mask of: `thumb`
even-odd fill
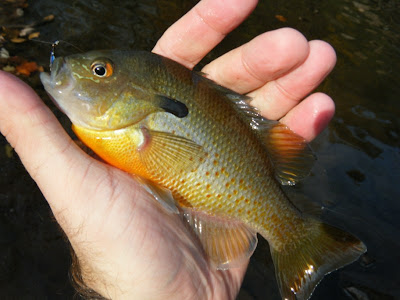
[[[94,208],[90,204],[90,199],[93,203],[94,186],[98,188],[110,172],[111,168],[89,157],[75,145],[50,110],[27,84],[8,73],[0,71],[0,130],[17,153],[25,167],[37,184],[50,205],[57,220],[62,224],[67,219],[74,224],[81,224],[89,210]],[[111,193],[109,185],[104,185],[103,194]]]

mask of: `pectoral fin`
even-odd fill
[[[190,140],[173,134],[162,132],[149,130],[145,128],[142,128],[145,142],[139,149],[139,154],[142,161],[148,171],[155,176],[173,172],[177,174],[184,172],[188,172],[195,171],[200,163],[201,158],[205,156],[205,154],[201,146]]]
[[[216,265],[217,269],[225,269],[240,266],[248,260],[256,248],[257,242],[257,236],[255,232],[241,222],[213,216],[200,212],[185,208],[183,216],[198,237],[206,253],[212,262]]]

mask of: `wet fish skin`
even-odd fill
[[[264,119],[248,103],[249,99],[215,83],[169,59],[148,52],[111,50],[97,51],[57,58],[53,62],[51,74],[42,73],[41,78],[46,90],[72,121],[74,131],[82,141],[107,162],[127,172],[140,176],[144,184],[155,197],[174,212],[175,204],[198,236],[211,260],[219,268],[224,269],[236,266],[251,256],[257,244],[256,231],[269,241],[279,287],[283,299],[308,299],[315,287],[324,275],[355,260],[366,251],[365,245],[355,237],[341,230],[304,216],[293,206],[282,191],[280,184],[293,184],[308,174],[314,158],[305,141],[281,123]]]

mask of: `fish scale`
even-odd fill
[[[46,90],[71,120],[74,132],[82,141],[106,162],[129,173],[139,176],[144,188],[171,213],[179,213],[200,241],[212,265],[220,269],[231,268],[245,263],[253,253],[257,243],[257,231],[269,242],[271,254],[282,299],[300,300],[309,298],[316,286],[326,274],[355,261],[366,249],[365,245],[353,235],[304,215],[288,200],[280,185],[292,184],[308,175],[314,159],[312,152],[304,140],[281,123],[264,119],[249,103],[249,98],[231,91],[169,59],[148,52],[136,51],[106,50],[73,55],[63,58],[55,58],[51,65],[51,74],[42,73],[41,78]]]
[[[293,208],[279,188],[273,189],[271,182],[271,173],[272,167],[267,157],[262,160],[266,153],[261,144],[246,140],[249,136],[254,139],[254,135],[249,128],[238,120],[232,119],[233,109],[230,105],[225,105],[224,114],[218,116],[220,123],[219,128],[215,128],[214,116],[217,104],[210,102],[214,99],[200,89],[199,95],[189,95],[195,99],[202,99],[200,103],[192,102],[188,110],[196,112],[178,124],[173,120],[173,116],[164,116],[159,113],[154,115],[148,123],[149,128],[159,131],[174,132],[178,135],[186,137],[203,146],[209,156],[199,169],[182,183],[174,180],[178,174],[172,174],[171,178],[167,177],[159,182],[176,193],[185,190],[184,196],[176,196],[177,200],[182,198],[197,209],[216,215],[237,218],[243,221],[263,234],[265,238],[275,245],[281,244],[278,237],[283,236],[278,232],[286,232],[286,235],[301,235],[296,229],[301,218],[297,217],[298,212]],[[291,211],[286,219],[275,217],[279,214],[274,208],[279,206],[281,211]],[[247,179],[247,192],[237,182],[237,176],[241,176]],[[202,188],[197,187],[195,191],[191,182],[203,182]],[[207,115],[199,108],[194,108],[196,104],[208,108]],[[211,185],[215,193],[209,193],[205,187],[207,184]],[[173,95],[180,99],[186,99],[186,94]],[[239,161],[240,165],[233,163],[236,157],[243,157]],[[225,169],[228,176],[223,175],[220,168]],[[230,135],[224,133],[230,128]],[[240,149],[233,145],[241,145]],[[217,169],[213,161],[217,161]],[[243,200],[248,198],[248,204]],[[214,159],[218,153],[218,160]],[[233,178],[236,183],[231,183]],[[192,119],[198,120],[195,123]]]

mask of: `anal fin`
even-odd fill
[[[243,223],[239,221],[222,218],[185,208],[183,214],[185,219],[198,237],[206,253],[210,259],[215,265],[217,269],[228,269],[234,267],[238,267],[248,260],[253,253],[257,245],[257,237],[256,233]]]

